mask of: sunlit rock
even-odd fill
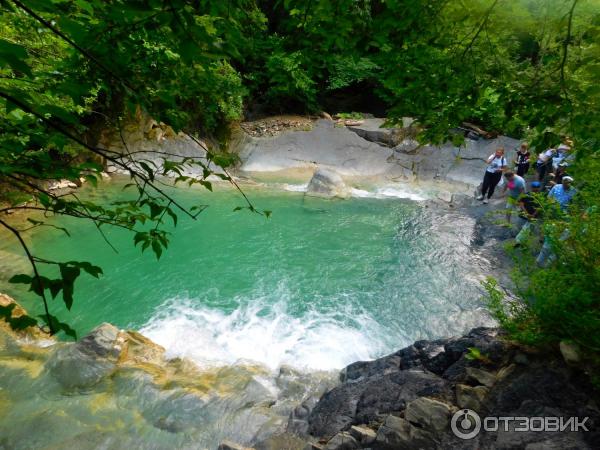
[[[307,195],[327,197],[333,197],[346,198],[349,194],[348,188],[339,174],[331,169],[318,168],[315,172],[308,185],[307,191]]]
[[[105,323],[96,328],[77,343],[61,347],[56,350],[47,363],[48,370],[62,386],[68,389],[91,387],[115,371],[122,348],[117,340],[119,336],[119,330],[112,325]]]

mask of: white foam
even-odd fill
[[[359,314],[337,310],[330,313],[307,311],[300,319],[288,313],[284,299],[271,306],[262,299],[241,303],[232,313],[227,314],[218,309],[204,306],[189,299],[172,299],[157,309],[158,313],[140,330],[143,334],[167,349],[167,357],[188,357],[201,366],[220,366],[246,362],[262,364],[273,370],[285,364],[301,370],[329,370],[340,369],[355,361],[372,359],[382,354],[385,334],[380,325],[364,313]],[[344,324],[340,319],[350,319],[351,325]]]
[[[351,194],[353,197],[366,198],[376,198],[380,199],[385,198],[394,198],[409,199],[415,201],[422,201],[427,199],[427,196],[422,192],[418,191],[415,189],[407,188],[403,186],[386,186],[378,188],[373,192],[355,188],[351,189]]]
[[[294,192],[306,192],[308,188],[308,183],[304,183],[306,184],[284,184],[283,187],[284,190]]]

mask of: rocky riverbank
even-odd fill
[[[529,449],[591,449],[600,446],[598,395],[581,369],[566,362],[573,362],[570,350],[563,346],[563,356],[556,348],[531,349],[506,341],[498,329],[478,328],[463,337],[430,341],[420,341],[391,355],[373,361],[352,363],[341,372],[339,385],[325,394],[315,405],[305,404],[295,410],[290,419],[289,429],[316,438],[312,449],[340,450],[368,448],[376,449],[453,448],[494,449],[524,448]],[[529,417],[578,417],[589,431],[570,432],[514,430],[523,423],[508,422],[508,429],[501,423],[497,431],[482,431],[470,440],[459,439],[451,430],[452,416],[465,409],[473,410],[481,417]]]
[[[27,327],[14,332],[1,314],[0,322],[0,449],[55,449],[74,448],[80,450],[103,448],[116,449],[196,449],[201,448],[214,449],[226,438],[250,444],[263,441],[284,431],[289,414],[308,395],[317,396],[334,385],[330,375],[315,376],[284,367],[273,377],[262,365],[240,365],[201,368],[187,358],[166,358],[164,348],[137,332],[121,330],[110,324],[102,324],[76,342],[58,342],[34,327]],[[0,311],[15,319],[26,312],[8,296],[0,294]]]
[[[168,448],[195,448],[195,440],[213,428],[215,446],[222,450],[252,448],[258,450],[452,449],[591,449],[600,447],[598,394],[577,363],[577,351],[567,345],[558,348],[531,349],[508,341],[497,328],[476,328],[463,337],[418,341],[394,353],[372,361],[355,361],[340,372],[338,383],[323,383],[309,395],[297,387],[310,381],[297,372],[282,368],[277,379],[278,396],[260,383],[260,367],[228,369],[201,370],[186,359],[166,359],[164,349],[138,333],[103,324],[76,343],[58,343],[32,327],[14,332],[0,319],[0,371],[4,383],[0,395],[2,423],[11,423],[10,429],[3,428],[0,445],[10,448]],[[523,422],[488,422],[499,426],[496,431],[481,431],[471,439],[461,439],[452,430],[453,417],[469,408],[482,418],[562,417],[565,422],[584,425],[581,431],[515,431]],[[53,402],[53,407],[39,409],[40,397]],[[13,319],[25,313],[17,304],[11,312]],[[0,295],[1,306],[14,305],[11,298]],[[229,395],[230,390],[244,390],[244,398]],[[227,436],[251,448],[223,439]],[[459,432],[468,433],[472,428],[458,428]],[[50,430],[54,425],[62,427],[60,432]]]

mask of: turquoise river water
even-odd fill
[[[48,223],[69,228],[71,236],[49,227],[28,231],[27,239],[37,256],[55,260],[87,260],[102,267],[105,274],[98,280],[84,274],[76,284],[74,308],[68,313],[59,298],[52,301],[52,312],[75,327],[80,337],[102,322],[138,330],[165,348],[170,361],[159,367],[119,368],[91,386],[73,387],[69,380],[102,367],[86,359],[68,363],[73,346],[58,343],[48,348],[19,350],[10,344],[0,349],[0,448],[23,449],[215,449],[224,438],[249,446],[272,438],[281,440],[291,412],[303,401],[319,397],[336,383],[336,371],[355,361],[380,357],[419,339],[455,335],[491,322],[482,304],[481,279],[489,270],[488,262],[470,245],[475,224],[473,219],[451,210],[427,207],[425,202],[398,197],[419,198],[416,194],[401,189],[353,190],[356,198],[333,200],[305,197],[300,186],[278,185],[243,185],[256,207],[273,211],[271,219],[233,209],[244,202],[232,187],[219,185],[214,194],[200,189],[181,189],[175,195],[185,205],[209,204],[196,222],[181,216],[168,250],[158,262],[152,253],[133,247],[133,235],[118,229],[105,229],[108,239],[118,248],[118,255],[107,245],[92,224],[76,219],[53,218]],[[13,296],[33,314],[42,313],[40,301],[22,287],[6,282],[12,274],[30,271],[20,249],[8,233],[0,234],[0,290]],[[79,193],[102,203],[132,195],[122,191],[123,182],[115,179],[95,191],[85,188]],[[304,448],[303,440],[292,445],[276,443],[267,448]],[[20,226],[28,226],[17,213],[10,219]]]
[[[114,253],[91,224],[75,219],[54,219],[53,224],[69,227],[71,238],[54,229],[43,228],[44,238],[32,241],[36,255],[56,260],[87,260],[102,267],[105,275],[98,280],[83,274],[76,286],[74,307],[67,313],[59,299],[53,301],[52,310],[75,327],[81,336],[105,320],[123,328],[135,328],[166,348],[169,356],[187,356],[201,365],[229,365],[244,361],[261,364],[273,370],[285,364],[304,370],[337,370],[356,360],[379,357],[418,339],[454,335],[490,321],[482,305],[480,281],[487,262],[470,249],[472,219],[453,213],[439,213],[424,207],[422,203],[396,198],[352,198],[344,201],[305,197],[303,193],[248,186],[244,189],[258,208],[274,211],[270,220],[244,211],[232,211],[244,202],[232,188],[222,185],[213,194],[201,189],[178,189],[177,196],[185,205],[210,204],[196,222],[181,216],[168,250],[158,262],[150,251],[142,254],[126,231],[105,229],[108,237],[120,253]],[[0,273],[1,290],[17,297],[29,311],[41,313],[39,301],[17,286],[6,283],[7,278],[18,268],[27,268],[15,243],[2,239]],[[122,191],[120,182],[113,182],[87,194],[100,202],[129,195]]]

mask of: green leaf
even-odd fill
[[[8,41],[4,39],[0,38],[0,62],[2,62],[2,68],[7,66],[16,71],[21,72],[31,77],[33,76],[31,68],[26,60],[28,56],[27,51],[23,46]]]
[[[152,249],[156,256],[157,260],[160,259],[160,258],[162,254],[162,248],[160,243],[158,240],[154,240],[152,243]]]
[[[31,283],[33,278],[31,276],[24,274],[17,274],[12,277],[8,280],[10,283],[19,284],[29,284]]]
[[[176,213],[170,208],[167,208],[166,211],[167,214],[172,218],[174,226],[177,226],[177,222],[178,218]]]
[[[76,331],[67,324],[62,322],[58,320],[58,318],[50,314],[48,315],[38,315],[44,322],[49,327],[57,332],[62,331],[68,336],[76,340],[77,336]]]

